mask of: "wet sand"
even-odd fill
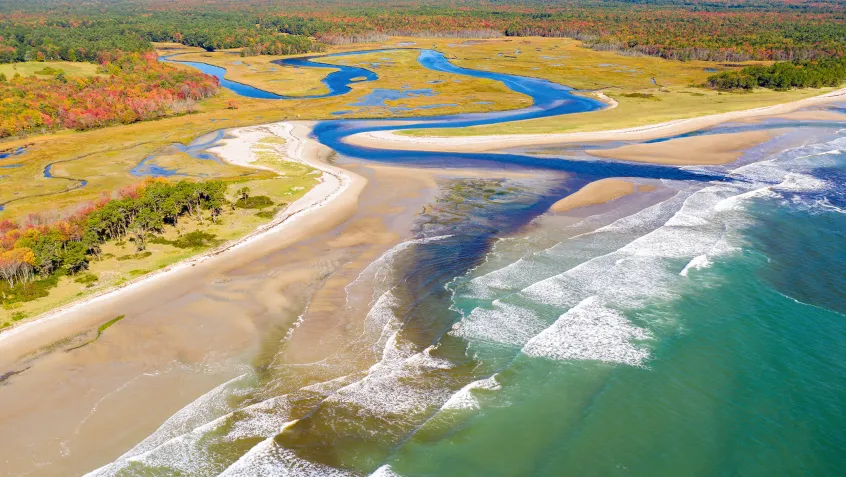
[[[554,203],[550,208],[550,212],[560,213],[583,207],[602,204],[639,192],[648,192],[654,190],[656,186],[648,185],[639,185],[627,180],[617,179],[610,178],[591,182],[572,194]]]
[[[678,138],[662,142],[627,145],[611,149],[587,150],[588,154],[599,157],[638,162],[656,163],[674,165],[716,165],[729,163],[738,159],[746,149],[764,142],[778,134],[777,129],[768,131],[752,131],[739,133],[717,134]]]
[[[302,309],[304,300],[323,276],[333,271],[344,260],[345,248],[321,255],[306,246],[293,255],[283,250],[336,229],[358,213],[358,199],[368,180],[347,172],[350,183],[340,198],[321,205],[320,214],[303,214],[290,226],[271,228],[220,253],[182,263],[178,267],[80,305],[72,306],[3,334],[0,349],[0,373],[20,371],[0,385],[0,419],[4,424],[0,430],[0,475],[77,475],[113,460],[155,430],[167,417],[215,386],[243,372],[261,344],[260,336],[279,328],[287,329]],[[93,329],[121,314],[126,318],[109,328],[96,342],[72,351],[66,351],[92,337]],[[329,151],[315,143],[308,146],[315,160]]]
[[[333,356],[345,361],[351,373],[367,369],[373,362],[360,359],[356,349],[343,350],[362,332],[363,313],[346,309],[347,287],[370,264],[390,248],[409,237],[419,213],[438,194],[438,177],[474,177],[475,171],[422,170],[371,165],[326,166],[341,170],[352,179],[342,198],[321,205],[320,213],[301,216],[292,227],[279,228],[255,237],[250,242],[77,307],[67,309],[50,319],[19,328],[0,341],[0,372],[21,371],[0,385],[0,475],[62,476],[80,475],[113,461],[154,432],[170,416],[220,384],[262,368],[271,356],[281,356],[286,364],[311,363]],[[92,338],[98,326],[121,314],[126,316],[92,343],[75,350],[67,350]],[[316,146],[316,158],[328,152]]]

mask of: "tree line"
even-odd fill
[[[87,205],[66,219],[47,224],[41,224],[39,218],[31,216],[28,221],[21,225],[8,220],[0,221],[0,278],[5,282],[0,291],[5,295],[16,296],[16,291],[32,282],[66,274],[74,274],[86,269],[91,260],[100,259],[102,245],[108,241],[133,241],[137,251],[144,251],[150,239],[163,232],[166,226],[176,226],[180,219],[189,216],[199,221],[207,219],[216,222],[224,208],[230,204],[225,196],[226,183],[219,181],[194,182],[182,181],[173,184],[164,179],[152,179],[121,190],[116,198],[106,198]]]
[[[846,5],[840,1],[793,2],[771,0],[574,0],[562,3],[538,0],[484,2],[480,0],[274,0],[183,0],[177,3],[164,0],[5,0],[0,20],[0,62],[33,60],[37,58],[91,61],[102,51],[150,51],[152,41],[170,41],[212,50],[241,47],[246,54],[289,54],[322,51],[324,44],[344,44],[396,35],[466,36],[485,35],[570,37],[585,41],[592,48],[683,60],[696,59],[719,61],[810,59],[844,54]]]
[[[750,66],[737,71],[730,71],[710,76],[707,80],[707,85],[715,89],[728,90],[750,90],[758,87],[779,90],[785,90],[793,88],[803,88],[836,87],[846,82],[846,57],[775,63],[769,66]]]

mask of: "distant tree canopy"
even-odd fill
[[[117,50],[135,52],[152,50],[152,41],[171,41],[207,49],[242,48],[245,54],[292,54],[323,50],[323,43],[336,44],[382,40],[388,35],[476,37],[533,35],[578,38],[593,48],[687,60],[696,59],[721,61],[809,59],[843,55],[846,43],[846,3],[836,0],[801,2],[785,0],[573,0],[565,2],[543,0],[180,0],[4,0],[0,20],[0,62],[54,59],[77,61],[96,61],[100,52]]]
[[[750,66],[737,71],[724,72],[720,74],[709,77],[707,81],[708,85],[714,88],[723,90],[746,89],[751,89],[759,87],[780,90],[811,87],[815,88],[827,86],[836,87],[846,81],[846,57],[811,60],[788,62],[781,62],[768,66]]]

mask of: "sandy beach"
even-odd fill
[[[249,255],[260,256],[270,243],[279,243],[279,235],[284,235],[284,240],[295,240],[307,237],[313,232],[311,215],[335,202],[331,212],[323,213],[323,217],[347,213],[367,181],[341,169],[327,164],[318,158],[329,150],[308,137],[311,124],[276,123],[262,126],[238,129],[230,132],[232,138],[225,140],[223,145],[213,150],[225,161],[238,165],[273,170],[269,167],[252,164],[257,159],[251,149],[257,142],[270,135],[276,135],[286,140],[280,151],[290,160],[302,162],[323,172],[321,183],[283,211],[273,220],[241,238],[199,255],[131,281],[118,288],[106,291],[60,308],[0,333],[0,364],[5,364],[5,358],[10,348],[15,349],[15,341],[26,341],[26,346],[32,348],[38,343],[45,345],[54,337],[46,328],[48,322],[61,321],[62,333],[67,333],[67,316],[95,304],[104,304],[166,280],[171,281],[182,281],[189,271],[195,273],[198,265],[213,267],[213,261],[224,262],[233,258],[234,252],[250,248]],[[29,330],[38,326],[38,339],[27,335]]]
[[[322,162],[328,150],[308,138],[309,124],[284,127],[296,141],[285,143],[298,150],[296,158],[324,172],[324,181],[266,226],[217,250],[193,258],[113,290],[54,311],[0,335],[0,374],[13,373],[0,387],[0,417],[7,425],[0,429],[0,475],[78,475],[117,457],[149,434],[168,417],[215,386],[244,372],[269,330],[289,327],[301,311],[304,293],[340,263],[338,257],[327,262],[317,255],[326,247],[305,247],[305,253],[278,253],[339,227],[358,211],[358,199],[368,179]],[[90,331],[121,314],[126,317],[91,345],[67,353],[73,345],[91,338]],[[231,144],[229,152],[238,150]]]
[[[437,177],[473,177],[478,171],[450,171],[369,165],[331,166],[322,160],[329,151],[308,139],[308,123],[237,129],[216,153],[249,165],[249,146],[269,134],[290,135],[280,147],[297,153],[293,158],[324,171],[324,182],[266,227],[224,248],[182,263],[111,292],[71,305],[3,334],[0,343],[0,370],[14,373],[0,387],[0,417],[7,425],[0,429],[0,475],[64,476],[82,474],[114,460],[151,434],[170,416],[222,383],[252,373],[266,355],[280,354],[290,363],[318,362],[337,355],[350,369],[366,369],[374,363],[360,360],[359,350],[346,347],[361,331],[365,314],[347,310],[348,288],[370,264],[410,235],[419,213],[438,193]],[[68,352],[75,345],[90,339],[92,330],[121,314],[126,317],[102,335],[96,343]]]
[[[358,146],[381,149],[416,150],[439,152],[485,152],[514,147],[601,141],[647,140],[695,131],[727,122],[785,115],[804,108],[833,103],[846,100],[846,87],[823,95],[782,104],[765,107],[666,122],[657,124],[614,130],[570,133],[451,137],[422,137],[399,135],[389,131],[368,132],[350,136],[347,142]],[[829,118],[826,116],[820,116],[821,121]]]

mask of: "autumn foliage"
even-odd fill
[[[167,224],[175,225],[181,217],[187,214],[201,221],[204,212],[208,212],[210,219],[215,222],[226,204],[224,183],[219,181],[169,183],[165,178],[147,180],[121,190],[113,197],[105,196],[60,219],[53,219],[37,214],[31,214],[20,224],[8,220],[0,221],[0,279],[5,281],[0,288],[0,292],[14,294],[15,288],[26,284],[37,278],[46,278],[56,274],[73,273],[86,268],[90,259],[99,258],[101,245],[109,240],[133,240],[137,250],[144,250],[149,238],[162,231]]]
[[[61,129],[84,130],[114,124],[129,123],[191,112],[195,109],[195,101],[210,97],[219,91],[217,78],[197,72],[188,71],[158,62],[154,53],[112,53],[102,52],[100,56],[99,74],[91,77],[71,77],[61,72],[47,77],[25,77],[18,75],[0,82],[0,138],[31,132]]]

